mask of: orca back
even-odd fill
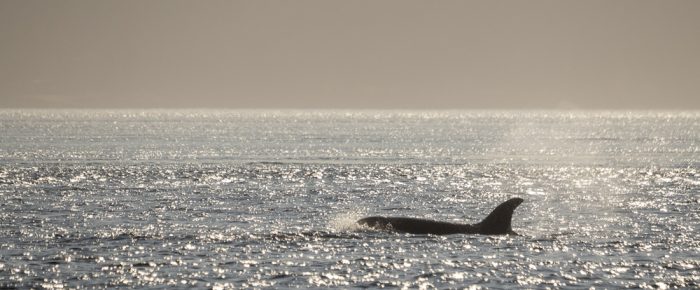
[[[512,231],[511,222],[513,212],[524,200],[520,198],[512,198],[496,207],[484,220],[477,224],[471,225],[437,221],[416,218],[400,217],[390,217],[374,216],[363,218],[357,221],[358,224],[381,230],[386,230],[416,234],[433,234],[437,235],[460,234],[479,234],[492,235],[517,234]]]
[[[364,218],[358,221],[358,224],[367,226],[379,229],[416,234],[428,234],[443,235],[463,233],[475,233],[470,225],[459,224],[415,218],[399,217],[383,217],[375,216]]]

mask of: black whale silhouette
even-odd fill
[[[518,235],[511,229],[511,221],[513,212],[524,200],[520,198],[513,198],[500,204],[482,221],[476,224],[461,224],[406,217],[390,217],[374,216],[363,218],[357,221],[358,224],[381,230],[388,230],[416,234],[432,234],[437,235],[460,234],[470,234],[501,235],[505,234]]]

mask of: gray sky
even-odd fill
[[[509,1],[412,1],[408,0],[228,1],[130,0],[74,1],[0,0],[0,107],[151,108],[215,107],[242,108],[335,108],[470,109],[494,108],[517,109],[700,109],[700,1],[595,0]]]

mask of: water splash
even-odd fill
[[[357,224],[357,220],[363,217],[363,213],[360,211],[351,211],[347,212],[338,213],[334,214],[328,221],[328,225],[333,231],[340,232],[345,232],[356,231],[361,227]]]

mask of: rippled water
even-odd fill
[[[620,288],[700,288],[700,112],[512,112],[200,111],[40,111],[0,110],[0,287],[71,288],[135,287],[140,288],[429,288]],[[520,236],[453,235],[441,236],[388,233],[359,228],[353,222],[364,215],[411,216],[466,223],[476,223],[501,202],[516,195],[526,200],[514,213],[513,228]]]

